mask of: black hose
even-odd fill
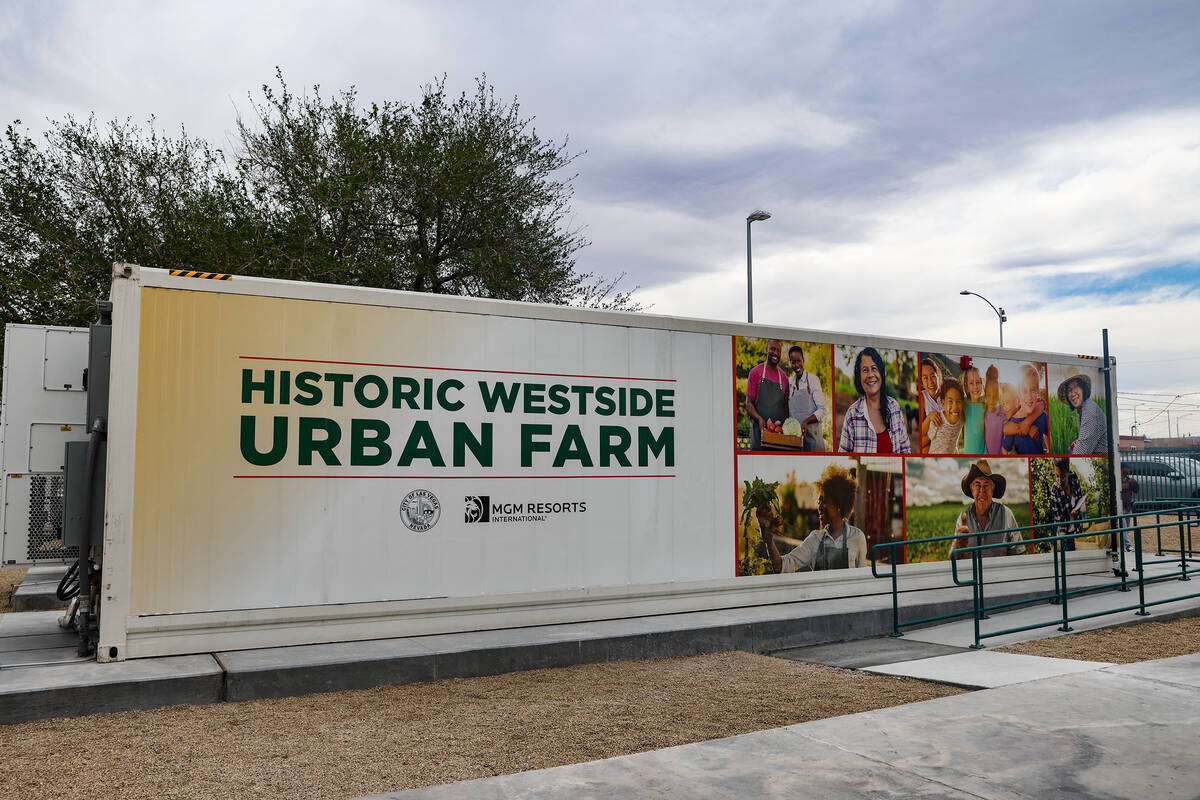
[[[66,601],[71,599],[78,595],[80,588],[78,577],[79,569],[79,562],[74,560],[60,581],[56,590],[56,596],[61,601]]]

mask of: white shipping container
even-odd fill
[[[456,297],[248,278],[201,279],[119,264],[115,272],[100,659],[377,638],[727,607],[886,590],[865,571],[738,576],[736,336],[771,336],[836,345],[885,347],[1096,367],[1079,357]],[[898,455],[876,466],[899,504],[905,460]],[[947,582],[943,563],[906,565],[909,575],[933,585]],[[1032,556],[1003,567],[1015,577],[1049,571],[1046,558]],[[1081,554],[1075,569],[1095,567]]]

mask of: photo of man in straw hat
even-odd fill
[[[1007,487],[1007,481],[1003,475],[992,471],[987,460],[980,459],[973,464],[961,482],[961,489],[966,496],[972,498],[973,503],[960,513],[954,533],[958,535],[970,533],[976,535],[955,540],[952,549],[952,555],[960,558],[963,554],[953,554],[954,550],[965,547],[1006,542],[1012,543],[1007,547],[996,547],[980,551],[983,557],[1023,554],[1026,550],[1020,533],[1008,530],[1018,526],[1011,509],[993,500],[1002,498]]]

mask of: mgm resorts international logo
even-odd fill
[[[566,514],[579,514],[587,512],[586,501],[524,502],[494,502],[489,495],[466,496],[464,500],[465,523],[544,522],[550,517]]]
[[[423,489],[418,489],[408,493],[404,498],[400,506],[400,516],[405,526],[414,532],[421,533],[427,532],[434,527],[440,518],[441,510],[438,498],[430,491]]]

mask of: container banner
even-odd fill
[[[728,440],[711,434],[732,424],[724,389],[714,389],[711,375],[731,358],[728,336],[410,309],[150,288],[142,296],[134,535],[133,610],[148,613],[475,595],[716,578],[730,574],[730,544],[702,534],[727,509],[728,495],[714,489],[733,480]]]
[[[880,561],[914,562],[947,560],[958,547],[995,541],[988,531],[1045,524],[1046,528],[1015,533],[987,554],[1018,555],[1049,551],[1039,537],[1106,531],[1110,526],[1095,519],[1115,513],[1107,478],[1107,458],[1082,457],[1107,452],[1108,410],[1099,368],[1004,359],[978,353],[919,352],[878,347],[735,337],[734,389],[738,519],[734,529],[739,576],[860,567],[872,551]],[[1063,543],[1067,549],[1107,547],[1110,536],[1098,533]],[[956,543],[930,539],[974,533]]]

